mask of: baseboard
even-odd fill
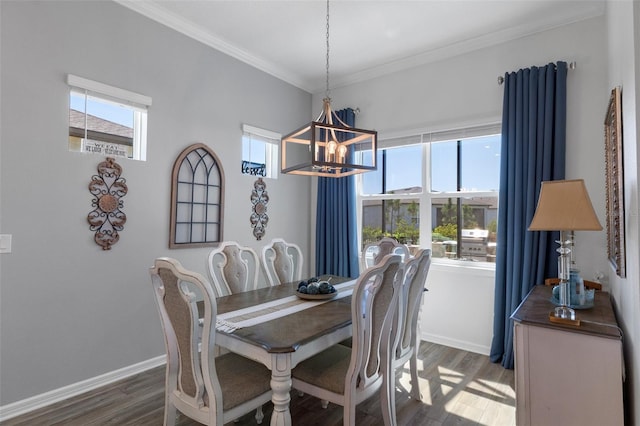
[[[78,395],[145,371],[156,367],[166,363],[166,356],[163,355],[158,357],[136,364],[79,382],[75,383],[18,401],[0,407],[0,422]]]
[[[421,333],[421,340],[443,345],[488,356],[490,353],[490,347],[471,342],[453,339],[443,336],[426,333]]]

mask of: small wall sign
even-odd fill
[[[122,145],[100,141],[88,139],[82,139],[82,152],[97,154],[106,155],[117,157],[128,158],[129,155],[126,149],[124,149]]]

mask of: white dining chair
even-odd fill
[[[236,242],[232,241],[225,241],[220,243],[217,247],[210,251],[207,264],[210,277],[214,285],[218,297],[221,296],[257,289],[259,285],[259,274],[261,266],[258,255],[252,248],[243,246]]]
[[[403,273],[403,265],[400,255],[388,255],[380,263],[361,274],[356,283],[351,300],[353,335],[353,343],[352,348],[341,345],[335,345],[316,355],[298,364],[292,371],[292,386],[300,391],[315,396],[323,401],[335,403],[343,406],[343,424],[351,426],[356,425],[356,405],[373,396],[391,380],[391,362],[393,358],[391,332],[401,292]],[[389,419],[389,410],[382,410],[385,424],[391,424],[395,419]],[[382,391],[381,398],[387,404],[388,393]]]
[[[221,426],[255,409],[257,423],[261,423],[263,418],[262,405],[271,399],[271,373],[265,366],[234,353],[228,353],[217,357],[213,356],[215,343],[217,306],[216,297],[211,286],[202,275],[184,269],[177,260],[169,258],[158,258],[150,270],[151,279],[164,333],[167,355],[165,393],[164,425],[175,425],[177,411],[203,424]],[[203,330],[201,340],[196,290],[203,296]]]
[[[296,244],[287,242],[283,239],[279,238],[275,238],[270,243],[263,247],[261,256],[263,269],[268,283],[271,286],[279,285],[283,283],[301,280],[303,263],[304,259],[300,247]]]
[[[410,365],[411,383],[410,397],[417,401],[421,400],[421,396],[419,386],[417,357],[419,346],[418,320],[423,299],[423,295],[426,290],[425,285],[432,258],[430,249],[423,249],[418,251],[414,257],[405,262],[403,282],[399,306],[397,311],[397,315],[392,332],[393,344],[393,355],[391,375],[392,379],[388,382],[389,387],[384,390],[388,393],[388,404],[383,404],[381,408],[389,411],[388,416],[394,420],[396,416],[395,401],[395,372],[409,361]]]
[[[362,251],[361,260],[361,269],[362,271],[376,264],[388,254],[397,254],[402,256],[402,260],[405,261],[411,257],[409,249],[405,244],[399,243],[396,239],[389,237],[384,237],[378,241],[367,244]]]

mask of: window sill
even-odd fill
[[[461,273],[477,276],[495,276],[495,263],[487,262],[477,262],[460,260],[441,258],[432,258],[432,263],[431,267],[437,270]]]

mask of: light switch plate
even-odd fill
[[[0,234],[0,253],[11,253],[12,239],[12,235],[10,234]]]

